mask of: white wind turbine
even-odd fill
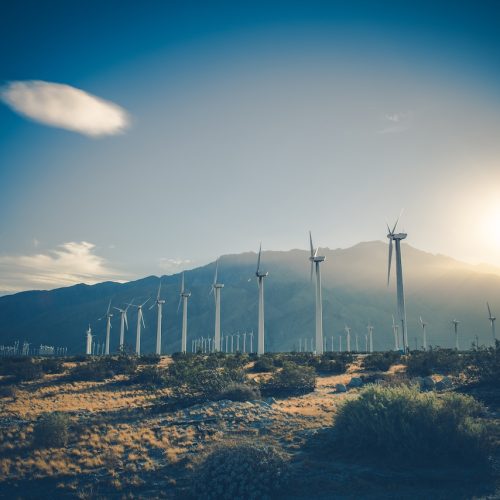
[[[392,315],[392,326],[394,337],[394,339],[395,351],[399,351],[399,328],[395,321],[394,315]]]
[[[160,299],[161,285],[161,279],[160,277],[159,289],[158,287],[157,297],[154,303],[151,305],[150,310],[155,306],[157,307],[157,324],[156,345],[156,349],[155,351],[157,355],[161,355],[161,347],[162,325],[162,308],[164,303],[165,305],[165,300]]]
[[[86,332],[86,355],[91,355],[92,353],[92,340],[93,336],[92,336],[90,324],[89,323],[88,329]]]
[[[427,348],[427,330],[426,332],[427,323],[423,321],[422,317],[420,316],[419,320],[422,327],[423,335],[423,350],[425,351]]]
[[[351,328],[346,325],[345,324],[346,338],[346,346],[347,352],[351,352],[351,346],[350,342],[351,338]]]
[[[367,327],[368,332],[368,336],[369,352],[372,353],[373,353],[373,333],[374,329],[373,325],[369,324]]]
[[[321,280],[320,263],[325,262],[325,256],[318,256],[319,247],[314,250],[311,231],[309,231],[310,241],[310,255],[309,259],[311,263],[310,274],[311,281],[313,274],[313,268],[315,269],[316,283],[315,291],[316,303],[315,317],[316,323],[316,335],[315,339],[316,349],[316,354],[322,355],[324,350],[322,315],[322,291]]]
[[[215,269],[214,280],[211,287],[210,293],[214,293],[215,309],[215,314],[214,337],[214,351],[216,352],[220,350],[221,346],[221,338],[220,315],[220,310],[221,290],[225,285],[217,282],[218,274],[218,260],[217,258]]]
[[[186,352],[187,342],[187,313],[188,299],[191,295],[191,292],[185,290],[184,271],[182,275],[180,295],[177,313],[180,309],[181,301],[183,306],[182,324],[181,345],[181,352]]]
[[[146,328],[144,321],[142,308],[150,299],[149,297],[146,301],[141,304],[137,305],[133,304],[126,304],[137,308],[138,312],[137,318],[136,337],[136,344],[135,353],[139,356],[141,352],[141,323],[144,328]]]
[[[404,295],[402,267],[401,248],[401,241],[407,237],[407,233],[395,233],[396,228],[400,217],[399,216],[392,229],[387,225],[388,231],[387,237],[390,239],[389,250],[387,283],[389,286],[392,256],[393,244],[395,241],[396,251],[396,269],[397,291],[397,308],[399,322],[402,328],[403,340],[403,349],[405,352],[409,349],[408,341],[406,315],[405,299]]]
[[[124,309],[116,307],[113,308],[117,310],[120,312],[120,331],[119,350],[123,352],[124,346],[124,336],[125,326],[128,329],[127,311],[130,306],[131,305],[132,305],[134,299],[132,299],[132,303],[126,305],[125,309]]]
[[[263,273],[260,269],[261,255],[261,244],[259,250],[257,263],[256,276],[258,280],[259,293],[258,316],[258,341],[257,354],[260,355],[264,354],[265,350],[264,345],[265,340],[264,319],[264,278],[268,276],[268,272]]]
[[[489,318],[488,318],[490,322],[491,326],[492,337],[493,341],[493,345],[495,345],[496,337],[495,327],[495,323],[496,317],[493,316],[488,302],[487,301],[487,306],[488,310]]]
[[[455,348],[458,352],[459,349],[458,332],[458,325],[461,322],[453,318],[452,323],[454,327],[455,341]]]
[[[110,350],[110,335],[111,323],[111,319],[113,315],[110,311],[111,305],[111,301],[110,299],[106,313],[103,317],[99,318],[99,321],[105,318],[106,318],[106,331],[105,350],[105,354],[109,356]]]

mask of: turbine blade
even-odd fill
[[[141,313],[141,319],[143,327],[144,328],[146,328],[143,315]]]
[[[128,330],[128,324],[127,315],[125,311],[124,317],[126,329]]]
[[[492,317],[491,310],[488,302],[487,301],[487,306],[490,319]]]
[[[260,269],[261,253],[261,246],[262,246],[260,243],[259,250],[257,264],[257,271],[255,272],[259,273]]]
[[[218,274],[218,260],[217,258],[216,263],[214,279],[214,286],[217,282]]]
[[[184,272],[182,273],[181,286],[181,294],[184,293]]]
[[[178,305],[177,309],[177,313],[178,313],[181,305],[182,300],[182,296],[180,296]]]
[[[133,302],[135,300],[135,296],[131,301],[130,303],[126,304],[127,306],[125,310],[126,311],[127,311],[129,307],[134,305]]]
[[[108,315],[110,310],[111,304],[111,298],[110,301],[109,301],[107,310],[106,315]]]
[[[157,296],[157,300],[159,300],[160,296],[161,286],[162,282],[161,284],[161,277],[160,280]]]
[[[392,255],[393,245],[393,240],[391,237],[389,246],[388,263],[388,267],[387,282],[387,286],[389,285],[391,268]]]
[[[400,219],[404,209],[402,208],[398,217],[396,221],[392,230],[391,234],[394,233],[395,230],[398,223]]]
[[[148,309],[149,310],[150,310],[158,303],[156,302],[152,304]]]
[[[313,257],[314,255],[314,249],[312,239],[312,235],[311,231],[309,231],[310,241],[310,256]]]
[[[141,307],[145,305],[151,298],[150,296],[146,301],[141,304]]]

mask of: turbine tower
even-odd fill
[[[312,280],[313,272],[313,268],[315,268],[316,284],[316,335],[316,354],[322,355],[324,350],[322,316],[322,291],[321,282],[320,263],[325,261],[325,256],[318,256],[319,247],[314,250],[311,231],[309,231],[310,241],[310,255],[309,259],[311,263],[310,274],[311,282]]]
[[[265,350],[264,344],[265,340],[264,319],[264,278],[268,276],[268,272],[263,273],[260,269],[261,255],[261,244],[259,250],[257,263],[256,276],[258,280],[259,293],[258,316],[258,343],[257,354],[260,355],[264,354]]]
[[[492,337],[493,341],[493,345],[495,345],[496,340],[495,323],[496,317],[492,316],[491,310],[488,302],[487,304],[488,312],[489,316],[489,320],[491,325]]]
[[[422,327],[423,333],[423,350],[425,351],[427,348],[427,333],[426,331],[427,323],[423,321],[422,317],[420,316],[419,320]]]
[[[351,346],[350,342],[351,338],[351,328],[346,325],[345,324],[346,338],[346,346],[347,352],[351,352]]]
[[[399,216],[392,229],[387,225],[388,231],[387,237],[390,239],[389,249],[388,266],[387,285],[389,285],[391,268],[393,242],[395,242],[396,250],[396,269],[397,291],[397,308],[399,324],[401,325],[403,337],[403,349],[406,353],[409,347],[408,340],[405,303],[403,283],[402,263],[401,252],[401,241],[407,237],[407,233],[395,233],[396,228],[400,217]]]
[[[214,280],[210,292],[214,294],[215,308],[215,315],[214,338],[214,351],[216,352],[221,349],[221,339],[220,316],[220,306],[221,290],[225,285],[217,282],[218,274],[218,260],[217,258],[215,269]]]
[[[187,311],[188,299],[191,295],[191,292],[185,290],[184,271],[182,274],[180,297],[178,306],[177,310],[178,312],[182,301],[183,308],[182,325],[181,348],[181,352],[186,352],[187,342]]]
[[[130,303],[123,309],[117,307],[113,307],[120,312],[120,331],[119,350],[123,352],[124,346],[124,336],[125,326],[128,329],[127,311],[130,306],[134,304]],[[132,301],[133,303],[133,298]]]
[[[368,336],[369,352],[372,353],[373,353],[373,332],[374,328],[370,323],[367,327],[368,332]]]
[[[394,336],[395,350],[395,351],[399,351],[399,328],[395,321],[394,315],[392,315],[392,327]]]
[[[106,324],[106,331],[105,350],[105,354],[109,356],[110,350],[110,335],[111,323],[111,319],[113,315],[110,311],[111,305],[111,301],[110,299],[106,313],[103,317],[99,318],[99,320],[106,318],[107,323]]]
[[[90,324],[89,323],[88,329],[86,333],[86,355],[91,355],[92,353],[92,336]]]
[[[156,304],[157,308],[157,324],[156,345],[156,349],[155,351],[157,355],[161,355],[161,346],[162,324],[162,307],[164,303],[165,305],[165,300],[160,299],[161,285],[161,277],[160,281],[156,299],[149,309],[151,310]]]
[[[142,307],[151,299],[149,297],[146,301],[141,304],[137,305],[133,304],[127,304],[127,305],[135,307],[138,309],[137,321],[136,334],[136,344],[135,353],[139,356],[141,352],[141,321],[143,326],[145,329],[145,323],[144,323]]]
[[[453,318],[452,323],[454,327],[455,341],[455,348],[458,352],[459,349],[458,334],[458,324],[461,322]]]

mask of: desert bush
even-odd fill
[[[273,359],[269,356],[260,356],[256,361],[252,369],[255,373],[260,373],[273,371],[275,368]]]
[[[436,373],[447,375],[460,373],[465,368],[465,356],[453,349],[432,348],[427,351],[413,351],[407,356],[401,358],[407,367],[407,373],[412,376],[419,376],[424,377]]]
[[[232,383],[220,392],[217,399],[222,400],[227,399],[227,400],[243,402],[244,401],[252,401],[257,400],[261,398],[261,394],[258,386],[248,384],[240,383]]]
[[[166,385],[168,379],[166,370],[155,366],[148,366],[143,369],[138,371],[133,375],[131,376],[130,381],[131,383],[154,387],[160,387]]]
[[[487,458],[489,450],[486,427],[479,418],[485,410],[473,397],[452,393],[448,393],[439,395],[433,392],[421,393],[416,386],[400,386],[392,387],[370,386],[362,391],[359,398],[347,401],[339,410],[334,425],[334,446],[336,450],[345,455],[371,458],[377,460],[385,459],[390,462],[426,465],[433,463],[450,463],[473,464],[483,463]]]
[[[51,358],[44,358],[39,361],[40,366],[43,373],[50,374],[59,374],[64,372],[64,367],[63,363],[61,359]]]
[[[147,354],[141,355],[138,359],[138,364],[142,365],[146,365],[147,364],[152,365],[159,364],[161,360],[161,356],[157,354],[154,354],[150,353],[152,354]]]
[[[368,355],[364,357],[363,362],[363,368],[366,370],[372,370],[387,371],[394,364],[401,360],[401,355],[399,352],[391,351],[386,352],[374,353]]]
[[[41,364],[30,357],[12,357],[10,358],[3,358],[0,363],[0,374],[11,377],[17,381],[29,381],[41,379],[44,375]]]
[[[9,397],[15,399],[17,396],[18,391],[16,387],[12,385],[8,385],[4,386],[0,386],[0,398],[7,398]]]
[[[468,366],[466,371],[468,378],[472,381],[482,384],[499,384],[500,378],[500,341],[496,340],[494,347],[474,349],[471,353],[470,352]]]
[[[282,488],[287,479],[289,466],[285,455],[277,449],[267,445],[242,442],[230,442],[216,447],[196,466],[192,483],[192,496],[197,499],[215,500],[252,499],[269,499]]]
[[[118,374],[133,375],[137,368],[137,360],[136,356],[120,355],[116,357],[105,357],[93,359],[85,363],[79,364],[73,368],[68,376],[69,379],[74,380],[103,380],[107,378],[111,378]]]
[[[40,416],[34,425],[33,438],[34,446],[39,448],[62,447],[67,444],[69,433],[69,417],[65,414],[61,412],[54,412],[52,413],[46,413]]]
[[[280,396],[305,394],[314,390],[316,385],[316,372],[314,368],[309,366],[301,366],[291,362],[286,362],[283,367],[273,375],[269,381],[265,382],[261,385],[261,392],[267,396]]]

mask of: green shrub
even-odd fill
[[[71,380],[86,381],[98,381],[113,377],[114,376],[119,374],[130,375],[134,374],[137,368],[137,360],[136,356],[120,355],[116,357],[105,357],[93,359],[85,363],[82,363],[75,366],[68,376]]]
[[[376,371],[387,371],[390,367],[396,363],[401,360],[401,355],[399,352],[391,351],[386,352],[374,353],[368,355],[364,357],[363,362],[363,367],[365,370]]]
[[[160,387],[166,385],[168,379],[166,370],[159,368],[155,366],[148,366],[143,369],[138,371],[131,377],[130,382],[135,384],[139,384],[154,387]]]
[[[67,444],[69,433],[69,418],[66,414],[59,412],[42,414],[35,423],[33,436],[34,440],[34,446],[39,448],[62,447]]]
[[[272,358],[268,356],[263,356],[259,358],[258,358],[256,362],[254,363],[253,370],[256,373],[260,373],[273,371],[275,368],[274,363]]]
[[[453,349],[434,348],[427,351],[412,351],[408,356],[401,358],[407,367],[407,373],[411,376],[418,376],[425,377],[437,373],[445,375],[452,374],[459,374],[465,367],[465,356]]]
[[[29,381],[38,380],[42,378],[44,374],[41,364],[30,357],[12,357],[8,358],[3,358],[0,363],[0,374],[11,377],[17,381]]]
[[[472,351],[469,357],[468,369],[466,370],[469,380],[482,384],[487,384],[498,385],[500,382],[500,341],[496,340],[495,346],[488,348],[480,348]]]
[[[255,444],[231,442],[226,444],[218,446],[205,457],[194,470],[192,493],[194,498],[210,500],[225,500],[268,499],[273,497],[284,485],[288,477],[289,466],[285,455],[276,448],[262,444]]]
[[[260,391],[258,387],[253,385],[241,383],[231,383],[218,395],[218,399],[221,400],[227,399],[227,400],[243,402],[244,401],[252,401],[260,399],[261,397]]]
[[[61,359],[51,358],[44,358],[39,361],[43,373],[50,374],[59,374],[64,372],[64,367],[63,363]]]
[[[156,354],[144,354],[139,357],[138,362],[138,363],[142,365],[145,364],[149,364],[153,365],[155,364],[159,364],[161,360],[161,356]]]
[[[477,464],[486,460],[489,450],[486,427],[478,418],[484,411],[483,407],[471,397],[453,393],[448,393],[439,395],[433,392],[422,393],[414,386],[383,387],[379,386],[369,386],[362,391],[359,398],[347,401],[339,410],[334,425],[334,448],[342,454],[379,460],[383,459],[395,463],[421,464],[425,465],[443,463]]]
[[[262,384],[261,391],[265,396],[284,396],[305,394],[314,391],[316,384],[316,370],[312,367],[298,365],[292,362],[286,362],[281,370],[277,371],[270,380]]]

